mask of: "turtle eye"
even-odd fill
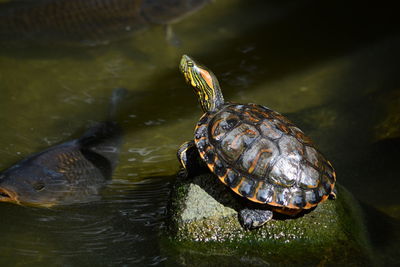
[[[42,182],[37,182],[32,184],[33,188],[37,191],[40,191],[44,189],[45,187],[44,183]]]

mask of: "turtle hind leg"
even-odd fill
[[[242,225],[245,229],[249,229],[249,230],[258,228],[265,224],[267,222],[272,219],[273,213],[273,212],[269,210],[257,209],[249,209],[248,208],[240,210],[239,215],[239,219]]]
[[[203,173],[205,173],[208,169],[203,161],[200,156],[196,146],[193,140],[185,142],[181,145],[177,153],[178,160],[180,161],[182,168],[179,172],[178,175],[182,177],[191,177]]]

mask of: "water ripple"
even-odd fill
[[[24,261],[34,265],[43,262],[57,264],[85,264],[101,265],[105,259],[110,264],[133,264],[138,263],[151,265],[158,264],[165,260],[160,255],[158,244],[158,234],[163,222],[171,177],[155,177],[134,182],[127,182],[121,179],[114,181],[104,192],[103,198],[97,202],[64,206],[48,209],[25,207],[8,204],[0,205],[0,212],[9,215],[0,221],[0,233],[3,241],[0,245],[0,263],[6,260],[18,264],[19,256],[24,256]],[[123,260],[119,260],[118,254],[124,255]],[[110,263],[111,258],[114,262]],[[95,255],[89,254],[95,252]]]

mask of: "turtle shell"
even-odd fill
[[[314,146],[312,141],[298,128],[286,118],[280,114],[265,107],[254,104],[231,104],[227,103],[216,113],[205,113],[200,119],[195,130],[195,142],[201,157],[213,173],[217,175],[220,180],[238,194],[254,202],[263,203],[279,208],[300,210],[312,208],[326,199],[333,190],[336,178],[334,169],[330,163]]]

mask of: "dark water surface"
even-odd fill
[[[363,1],[336,1],[330,4],[310,1],[218,0],[173,25],[181,46],[172,46],[166,39],[163,25],[156,25],[122,38],[103,36],[102,45],[89,46],[85,43],[18,41],[0,43],[0,143],[0,168],[4,169],[28,155],[55,144],[77,137],[94,121],[100,121],[106,117],[112,88],[123,87],[130,91],[120,110],[119,121],[125,133],[120,162],[112,181],[98,202],[47,209],[32,208],[0,203],[0,266],[79,265],[167,265],[172,262],[160,249],[158,240],[162,229],[170,186],[179,167],[175,154],[181,143],[192,138],[193,128],[201,113],[195,97],[178,70],[179,59],[183,53],[193,56],[214,71],[219,79],[226,99],[235,102],[254,102],[265,105],[286,115],[311,136],[337,169],[338,180],[368,207],[368,224],[373,244],[382,262],[399,264],[400,182],[398,168],[400,145],[400,77],[399,73],[400,47],[399,19],[393,6],[385,1],[373,4]]]

